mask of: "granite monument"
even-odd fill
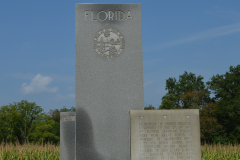
[[[143,73],[142,50],[141,4],[75,4],[75,18],[76,72],[76,160],[130,160],[129,110],[141,110],[144,108],[143,97]]]

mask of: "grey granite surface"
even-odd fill
[[[167,160],[201,160],[200,130],[199,113],[199,109],[181,109],[177,110],[148,110],[130,111],[131,125],[131,160],[158,160],[162,159]]]
[[[63,160],[75,160],[75,112],[60,112],[60,159]]]
[[[129,110],[139,110],[144,108],[143,97],[143,73],[142,50],[141,4],[76,4],[76,30],[76,98],[76,160],[130,160]]]

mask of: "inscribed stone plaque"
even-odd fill
[[[130,160],[129,111],[130,110],[140,110],[144,108],[143,97],[143,74],[142,51],[141,4],[76,4],[76,27],[75,25],[76,37],[76,159],[87,160]]]
[[[200,134],[199,109],[180,109],[178,110],[159,110],[149,111],[145,110],[139,111],[130,111],[131,131],[131,160],[201,160],[200,139]]]
[[[63,160],[75,160],[75,112],[60,112],[60,159]]]

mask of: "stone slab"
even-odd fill
[[[75,28],[76,36],[76,158],[86,160],[130,160],[129,111],[130,110],[140,110],[144,108],[143,95],[143,73],[142,50],[141,4],[76,4],[76,17],[76,24]]]
[[[63,160],[75,160],[75,112],[60,112],[60,159]]]
[[[130,111],[131,127],[131,160],[190,160],[201,160],[200,132],[199,111],[198,109],[181,109],[177,110],[154,110]]]

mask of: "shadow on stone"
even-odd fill
[[[78,116],[76,116],[76,160],[81,160],[79,159],[88,160],[106,160],[103,156],[98,153],[97,152],[94,145],[93,132],[92,123],[90,118],[87,112],[82,108],[77,108],[77,112],[76,110]]]

